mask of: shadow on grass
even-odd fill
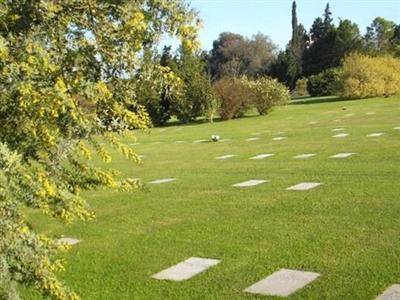
[[[325,96],[323,97],[312,97],[305,98],[303,97],[294,99],[289,103],[290,105],[309,104],[328,103],[332,102],[347,101],[352,100],[350,99],[337,96]]]

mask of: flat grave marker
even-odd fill
[[[367,137],[379,137],[385,134],[383,133],[379,132],[381,133],[372,133],[367,135]]]
[[[393,285],[392,285],[388,288],[380,295],[374,300],[400,300],[400,284],[395,284]]]
[[[307,272],[296,270],[282,269],[257,282],[249,287],[245,289],[245,292],[256,294],[275,296],[287,297],[304,287],[316,279],[321,275],[313,272]]]
[[[176,179],[174,178],[162,178],[164,179],[160,179],[149,182],[151,184],[159,184],[168,183],[176,181]]]
[[[259,160],[274,156],[274,154],[260,154],[258,155],[257,155],[253,157],[252,157],[249,159],[255,160]]]
[[[279,136],[280,137],[275,137],[271,140],[275,141],[279,141],[289,139],[287,137]]]
[[[335,132],[343,131],[346,129],[344,128],[335,128],[330,131]]]
[[[233,185],[233,187],[250,187],[259,185],[265,183],[269,182],[269,180],[256,180],[252,179],[254,180],[249,180],[239,183]]]
[[[66,244],[71,246],[77,244],[81,242],[81,240],[74,238],[68,237],[64,237],[57,240],[58,245],[59,244]]]
[[[199,139],[201,140],[196,140],[192,142],[194,143],[203,143],[208,141],[204,139]]]
[[[305,153],[307,154],[303,154],[292,157],[295,159],[307,159],[312,157],[316,155],[315,153]]]
[[[186,142],[184,141],[178,140],[180,141],[175,141],[176,144],[182,144]]]
[[[237,155],[229,154],[228,155],[224,155],[216,157],[215,159],[219,160],[223,160],[235,157]]]
[[[338,154],[330,156],[330,158],[346,158],[351,156],[355,154],[356,153],[338,153]]]
[[[261,139],[258,137],[250,137],[252,138],[247,138],[246,141],[255,141]]]
[[[335,138],[344,138],[348,136],[350,134],[346,133],[339,133],[341,134],[337,134],[331,137]]]
[[[217,265],[222,261],[215,259],[195,257],[190,257],[184,261],[151,276],[152,278],[160,280],[182,281],[190,279],[196,275],[205,271],[211,267]]]
[[[303,182],[298,184],[297,184],[293,186],[287,188],[287,190],[302,191],[312,189],[317,187],[321,185],[323,183],[311,182]]]

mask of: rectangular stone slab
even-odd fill
[[[209,268],[216,265],[220,263],[220,260],[214,259],[196,257],[192,257],[184,261],[162,271],[152,276],[154,278],[160,280],[182,281],[187,280],[200,273],[203,272]]]
[[[269,182],[269,180],[250,180],[243,182],[232,185],[235,187],[250,187],[258,185],[264,183]]]
[[[254,137],[246,139],[246,141],[255,141],[261,139],[258,137]]]
[[[64,244],[71,245],[71,246],[77,244],[81,242],[81,240],[73,238],[67,237],[63,237],[65,238],[61,238],[56,241],[60,244]]]
[[[306,159],[314,156],[317,154],[311,153],[307,154],[303,154],[295,156],[292,158],[299,159]]]
[[[256,294],[275,296],[287,297],[316,279],[320,274],[312,272],[306,272],[302,271],[285,269],[282,269],[278,271],[245,289],[245,292]]]
[[[344,128],[336,128],[332,129],[332,132],[344,131],[346,129]]]
[[[323,183],[309,182],[305,182],[294,185],[286,189],[289,190],[293,190],[300,191],[312,189],[322,184]]]
[[[249,159],[257,160],[264,159],[272,156],[275,154],[259,154],[259,155],[252,157]]]
[[[216,157],[217,160],[222,160],[231,158],[236,156],[237,155],[228,154],[230,155],[225,155]]]
[[[353,153],[339,153],[330,157],[331,158],[346,158],[351,156],[355,154]]]
[[[385,290],[382,294],[378,296],[375,300],[400,300],[400,284],[394,284]]]
[[[207,141],[208,140],[200,139],[202,140],[196,140],[192,142],[194,143],[203,143]]]
[[[174,178],[163,178],[165,179],[160,179],[149,182],[151,184],[159,184],[172,182],[177,180]]]
[[[340,133],[342,134],[337,134],[331,137],[338,138],[343,138],[348,136],[348,134],[346,133]]]
[[[272,139],[275,141],[279,141],[287,139],[287,137],[276,137]]]
[[[372,134],[368,134],[367,137],[378,137],[384,135],[384,133],[370,133]]]

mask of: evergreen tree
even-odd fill
[[[332,13],[330,10],[330,6],[329,3],[327,3],[324,12],[324,18],[323,23],[324,25],[325,33],[327,33],[331,30],[333,26],[333,22]]]
[[[335,58],[335,49],[336,29],[333,23],[332,14],[328,3],[325,8],[323,18],[316,18],[310,30],[311,40],[310,45],[304,55],[303,63],[304,71],[304,75],[308,76],[319,73],[326,69],[334,67],[337,62]]]
[[[340,22],[336,32],[335,38],[334,49],[335,51],[333,61],[333,66],[337,66],[340,65],[342,59],[348,54],[355,51],[360,51],[362,48],[362,38],[360,34],[360,31],[357,24],[352,22],[349,20],[340,20]]]

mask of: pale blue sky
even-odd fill
[[[284,48],[290,38],[291,32],[291,0],[188,0],[192,7],[199,11],[200,16],[204,24],[203,28],[200,32],[200,39],[202,43],[202,48],[207,50],[211,49],[213,40],[215,40],[221,32],[228,31],[238,33],[246,36],[250,36],[258,32],[261,32],[269,36],[280,48]],[[345,19],[349,19],[358,24],[362,33],[375,17],[380,16],[396,22],[400,24],[400,0],[334,0],[329,1],[334,20],[337,25],[339,18]],[[315,0],[297,0],[297,12],[299,20],[308,31],[315,17],[322,16],[327,1]]]

